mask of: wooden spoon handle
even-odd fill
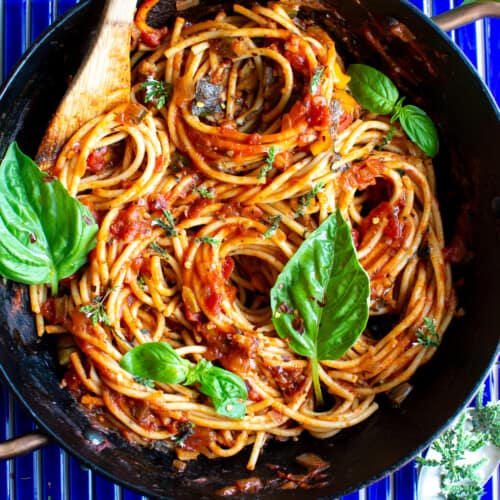
[[[107,0],[96,38],[92,46],[54,115],[42,140],[35,159],[42,170],[47,170],[52,166],[65,143],[83,124],[117,105],[130,100],[130,40],[132,23],[137,0]]]
[[[35,432],[0,443],[0,459],[7,459],[19,456],[33,451],[46,445],[50,442],[50,438],[44,434]]]

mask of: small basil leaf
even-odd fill
[[[239,419],[244,417],[246,409],[245,402],[249,396],[245,382],[237,375],[225,369],[213,366],[212,363],[206,360],[201,360],[190,374],[188,379],[191,383],[198,382],[200,385],[199,390],[212,399],[215,409],[219,414]]]
[[[389,78],[381,72],[369,66],[361,64],[351,64],[348,69],[347,72],[351,79],[348,85],[355,99],[366,109],[372,112],[380,114],[388,114],[392,112],[399,95],[397,88]]]
[[[403,129],[411,140],[421,148],[428,156],[433,157],[439,152],[439,139],[437,130],[431,118],[419,107],[412,105],[407,105],[402,107],[398,114],[401,125]]]
[[[358,261],[349,226],[338,209],[316,229],[302,244],[282,270],[270,294],[273,324],[279,336],[288,341],[291,348],[300,355],[310,358],[312,363],[313,381],[317,399],[321,402],[321,394],[317,372],[319,360],[339,358],[352,346],[366,326],[369,309],[370,288],[369,277]]]
[[[26,284],[40,284],[49,283],[54,294],[57,294],[59,280],[69,276],[78,270],[86,262],[88,253],[95,247],[98,227],[87,208],[69,194],[61,182],[40,171],[37,165],[27,156],[22,153],[16,143],[11,143],[0,166],[0,274],[6,278]]]
[[[139,345],[127,352],[120,360],[120,366],[134,376],[169,384],[175,384],[184,382],[191,368],[191,363],[179,356],[173,348],[168,343],[162,342],[149,342]]]

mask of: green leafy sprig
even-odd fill
[[[418,329],[416,332],[417,342],[422,345],[426,347],[435,347],[439,346],[440,342],[440,337],[435,328],[435,322],[432,318],[424,317],[424,328]]]
[[[108,288],[104,294],[93,298],[91,301],[91,303],[80,306],[79,310],[84,313],[92,320],[92,324],[95,325],[98,323],[103,323],[108,326],[111,324],[105,308],[105,302],[111,292],[114,288]]]
[[[170,211],[165,209],[163,213],[165,220],[161,218],[156,218],[153,220],[153,224],[162,228],[165,232],[167,236],[172,237],[177,235],[178,233],[175,227],[175,223],[172,215]]]
[[[201,359],[198,363],[194,364],[180,356],[167,342],[149,342],[139,345],[127,352],[120,360],[121,367],[136,377],[168,384],[176,384],[195,385],[204,394],[211,398],[216,412],[222,415],[237,419],[243,418],[245,414],[245,402],[248,397],[248,391],[244,381],[237,374],[216,366],[206,359]]]
[[[313,189],[304,195],[299,199],[299,206],[295,213],[295,218],[298,218],[304,215],[305,212],[308,208],[312,201],[323,188],[325,183],[320,182],[314,186]]]
[[[206,188],[197,186],[198,187],[193,188],[193,193],[196,193],[200,195],[201,197],[206,198],[214,198],[214,193]]]
[[[172,85],[167,82],[154,79],[148,79],[141,84],[139,88],[145,89],[144,102],[145,103],[153,102],[156,103],[156,108],[159,109],[163,108],[169,99],[172,93]]]
[[[282,215],[278,214],[274,216],[270,216],[268,219],[269,223],[269,228],[265,231],[264,236],[264,238],[269,238],[273,236],[276,232],[282,219]]]
[[[220,240],[216,238],[208,236],[199,236],[201,237],[196,237],[195,240],[196,243],[205,243],[215,246],[220,244]]]
[[[349,87],[356,100],[366,109],[371,112],[384,115],[392,114],[390,121],[394,123],[398,119],[402,128],[411,140],[416,144],[430,157],[434,157],[439,152],[439,139],[437,130],[431,118],[419,107],[412,105],[403,105],[404,97],[400,99],[398,90],[394,84],[386,75],[372,67],[362,64],[351,64],[347,71],[350,77]]]
[[[265,160],[265,164],[261,169],[257,178],[260,180],[266,178],[268,173],[272,170],[276,155],[276,149],[274,145],[272,145],[269,149]]]
[[[321,80],[323,76],[325,68],[322,66],[318,66],[315,70],[311,79],[310,84],[310,93],[313,95],[317,94],[318,91],[320,86]]]
[[[485,463],[486,459],[482,459],[474,462],[466,461],[466,455],[477,451],[489,443],[499,447],[500,443],[500,402],[491,402],[484,406],[483,401],[484,386],[478,393],[476,400],[476,407],[471,410],[472,429],[468,429],[467,412],[463,412],[456,424],[445,431],[431,444],[431,449],[439,454],[439,459],[431,459],[418,457],[417,462],[423,466],[440,467],[440,491],[445,498],[452,500],[462,498],[470,500],[480,500],[483,496],[484,492],[481,478],[478,473],[479,468]]]

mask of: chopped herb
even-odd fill
[[[135,375],[134,377],[134,381],[135,381],[138,383],[148,387],[153,388],[155,387],[154,382],[153,380],[142,377],[138,375]]]
[[[440,342],[440,338],[438,333],[436,332],[434,320],[424,316],[424,328],[417,330],[416,334],[418,343],[426,347],[435,347],[439,346]]]
[[[153,79],[148,79],[139,86],[145,90],[144,103],[152,102],[156,102],[156,108],[160,109],[165,106],[172,93],[172,85],[166,82]]]
[[[270,225],[269,227],[264,234],[264,238],[269,238],[273,236],[277,230],[279,226],[279,224],[282,218],[282,216],[278,214],[279,215],[271,216],[268,219]]]
[[[193,434],[194,423],[190,422],[182,422],[179,426],[178,433],[172,440],[176,445],[182,445],[186,438]]]
[[[295,218],[298,218],[304,215],[305,211],[309,206],[311,202],[324,187],[324,183],[321,182],[314,186],[312,190],[301,197],[299,201],[299,206],[295,214]]]
[[[189,167],[190,163],[190,161],[189,157],[177,151],[176,151],[172,154],[171,159],[171,161],[169,167],[173,172],[178,172],[185,168]]]
[[[396,127],[393,125],[392,124],[388,132],[383,141],[377,148],[378,149],[382,149],[389,143],[390,143],[394,136],[396,131]]]
[[[315,70],[311,79],[310,84],[310,92],[313,96],[314,95],[318,93],[320,85],[322,77],[324,73],[324,69],[326,69],[322,66],[318,66]]]
[[[175,228],[174,220],[170,211],[168,210],[163,210],[163,214],[166,220],[166,223],[163,219],[157,218],[153,219],[153,224],[161,227],[165,231],[166,235],[170,237],[175,236],[178,234]]]
[[[144,277],[140,274],[139,273],[137,280],[138,285],[140,289],[144,291],[146,287],[146,283]]]
[[[108,326],[112,325],[111,324],[105,308],[104,303],[111,292],[113,288],[108,288],[104,295],[98,296],[92,299],[90,304],[80,306],[79,310],[87,315],[92,320],[92,324],[95,325],[99,322],[101,322]]]
[[[214,198],[214,193],[203,187],[196,187],[194,188],[193,189],[193,193],[198,193],[201,197],[206,198]]]
[[[221,243],[219,239],[207,236],[202,236],[200,237],[195,238],[195,242],[198,243],[206,243],[215,246]]]
[[[149,245],[149,249],[156,253],[161,257],[165,258],[166,259],[169,255],[167,251],[165,249],[155,242],[154,242]]]
[[[260,179],[258,180],[265,179],[267,176],[268,172],[272,170],[274,162],[276,155],[276,149],[274,145],[272,145],[269,149],[265,162],[265,164],[261,169],[257,178]]]

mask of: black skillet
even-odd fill
[[[188,465],[186,473],[176,473],[171,465],[173,457],[167,452],[131,445],[113,433],[101,428],[78,407],[69,393],[59,387],[60,374],[51,339],[36,337],[28,302],[27,288],[8,282],[0,283],[0,371],[11,389],[46,433],[84,463],[114,481],[146,495],[186,499],[211,497],[217,489],[249,476],[260,476],[265,486],[258,496],[264,498],[306,498],[342,495],[358,489],[400,467],[421,451],[470,399],[497,356],[500,319],[500,171],[498,163],[500,128],[499,112],[487,90],[460,52],[436,26],[410,5],[395,0],[325,1],[326,10],[318,14],[308,10],[304,15],[314,15],[339,41],[339,50],[347,61],[357,60],[377,66],[396,79],[403,93],[429,111],[439,125],[442,144],[436,166],[440,191],[439,198],[449,237],[457,230],[466,239],[470,257],[468,263],[457,268],[454,273],[464,281],[459,290],[459,302],[466,315],[453,321],[437,354],[412,380],[413,390],[400,408],[394,408],[384,396],[379,397],[380,410],[367,421],[328,440],[316,440],[305,434],[298,442],[268,443],[254,473],[246,472],[247,450],[235,458],[210,461],[202,458]],[[25,152],[34,155],[47,123],[65,90],[68,79],[77,69],[102,9],[102,0],[82,2],[53,26],[30,50],[0,90],[0,157],[15,138]],[[270,464],[278,465],[285,472],[305,472],[295,462],[295,457],[302,452],[316,453],[331,464],[326,485],[315,490],[280,491],[275,484],[276,471]],[[174,1],[165,1],[167,15],[175,14]],[[203,14],[208,13],[216,2],[203,1]],[[201,11],[195,9],[188,15],[199,16]],[[413,33],[414,39],[401,23]]]

